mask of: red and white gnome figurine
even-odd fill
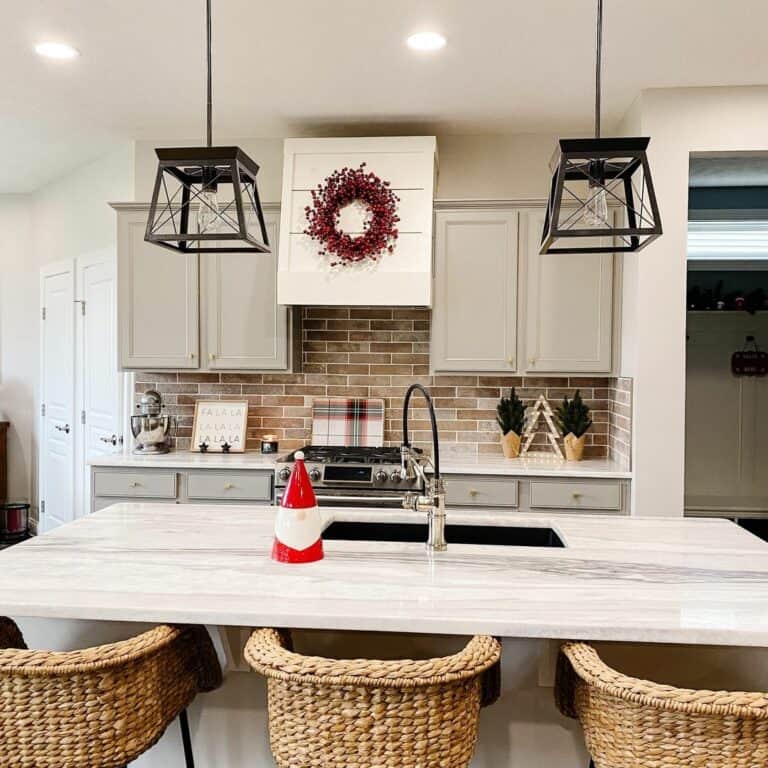
[[[322,541],[322,522],[314,492],[304,464],[304,454],[300,451],[295,454],[295,462],[278,510],[275,523],[275,535],[271,559],[286,563],[307,563],[320,560],[324,557]]]

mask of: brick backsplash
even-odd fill
[[[217,373],[189,372],[167,373],[145,372],[136,374],[137,393],[153,386],[161,392],[169,412],[177,417],[174,439],[177,448],[189,448],[196,399],[243,399],[250,402],[246,448],[258,449],[260,437],[267,432],[278,435],[281,451],[300,447],[310,441],[312,400],[319,396],[382,397],[385,402],[385,443],[396,444],[401,440],[401,408],[406,386],[417,380],[430,388],[439,421],[441,443],[446,450],[499,455],[499,430],[495,423],[495,408],[501,393],[514,385],[525,402],[532,402],[543,392],[553,403],[578,388],[593,412],[594,425],[587,438],[586,456],[594,457],[614,456],[628,465],[631,423],[631,380],[606,377],[578,376],[429,375],[430,311],[422,308],[343,308],[307,307],[302,309],[302,373]],[[414,442],[427,446],[430,437],[428,413],[414,397],[410,421]],[[545,439],[534,444],[546,451]]]
[[[633,380],[629,378],[619,377],[610,380],[609,437],[609,455],[628,469],[631,467],[632,417],[632,392]]]

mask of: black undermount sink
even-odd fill
[[[446,529],[447,543],[462,544],[537,547],[565,547],[564,543],[553,529],[548,527],[500,526],[481,526],[458,524],[447,524]],[[337,521],[328,526],[323,533],[323,539],[330,540],[374,541],[397,542],[426,542],[428,530],[427,523],[410,523],[351,521]]]

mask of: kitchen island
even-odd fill
[[[234,626],[269,625],[320,629],[457,634],[485,633],[517,638],[562,638],[667,643],[768,646],[768,545],[727,521],[554,515],[472,511],[449,513],[449,542],[451,524],[551,527],[565,544],[562,548],[451,544],[446,552],[428,555],[421,543],[362,541],[326,541],[326,560],[302,566],[288,566],[270,561],[274,509],[267,506],[178,505],[119,503],[0,554],[4,588],[0,597],[0,615],[141,622],[171,622]],[[401,510],[323,509],[328,520],[423,521],[423,516]]]
[[[274,507],[119,503],[0,554],[4,588],[0,594],[0,613],[16,617],[32,647],[63,649],[93,645],[135,635],[154,622],[198,622],[225,627],[212,633],[228,662],[229,673],[221,690],[199,697],[190,708],[195,751],[200,765],[235,768],[272,764],[266,731],[267,705],[263,678],[244,671],[239,653],[253,625],[366,630],[348,638],[355,656],[389,649],[389,631],[408,632],[414,655],[432,648],[445,652],[457,639],[409,633],[467,634],[486,631],[504,636],[502,694],[498,704],[482,712],[480,737],[472,768],[518,768],[532,764],[564,768],[588,764],[580,729],[556,711],[552,694],[554,662],[560,638],[630,641],[599,644],[601,652],[622,669],[656,679],[697,686],[707,670],[706,685],[768,690],[768,671],[764,646],[768,645],[768,545],[728,522],[716,520],[639,519],[593,515],[527,515],[511,511],[449,511],[449,524],[551,525],[565,545],[564,549],[450,544],[448,551],[429,558],[422,544],[325,541],[326,559],[310,565],[286,566],[270,561]],[[172,725],[163,740],[130,768],[163,768],[180,763],[179,729]],[[323,509],[329,523],[335,520],[423,521],[422,516],[397,510],[359,510]]]

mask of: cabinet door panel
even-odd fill
[[[590,253],[580,254],[539,254],[539,245],[544,223],[544,212],[532,212],[527,215],[526,345],[525,368],[532,372],[609,372],[611,368],[611,345],[613,318],[613,254]]]
[[[120,212],[118,219],[118,305],[120,358],[121,368],[160,369],[198,368],[199,364],[198,254],[182,254],[144,241],[147,211]]]
[[[488,371],[511,372],[516,369],[516,320],[518,241],[518,214],[514,211],[468,211],[464,212],[438,212],[436,217],[435,272],[435,293],[432,328],[432,362],[435,371]]]
[[[288,308],[277,304],[276,281],[279,214],[269,212],[265,216],[272,253],[266,254],[251,254],[229,253],[205,255],[204,312],[206,330],[207,358],[204,362],[209,369],[260,370],[286,369],[288,365]]]

